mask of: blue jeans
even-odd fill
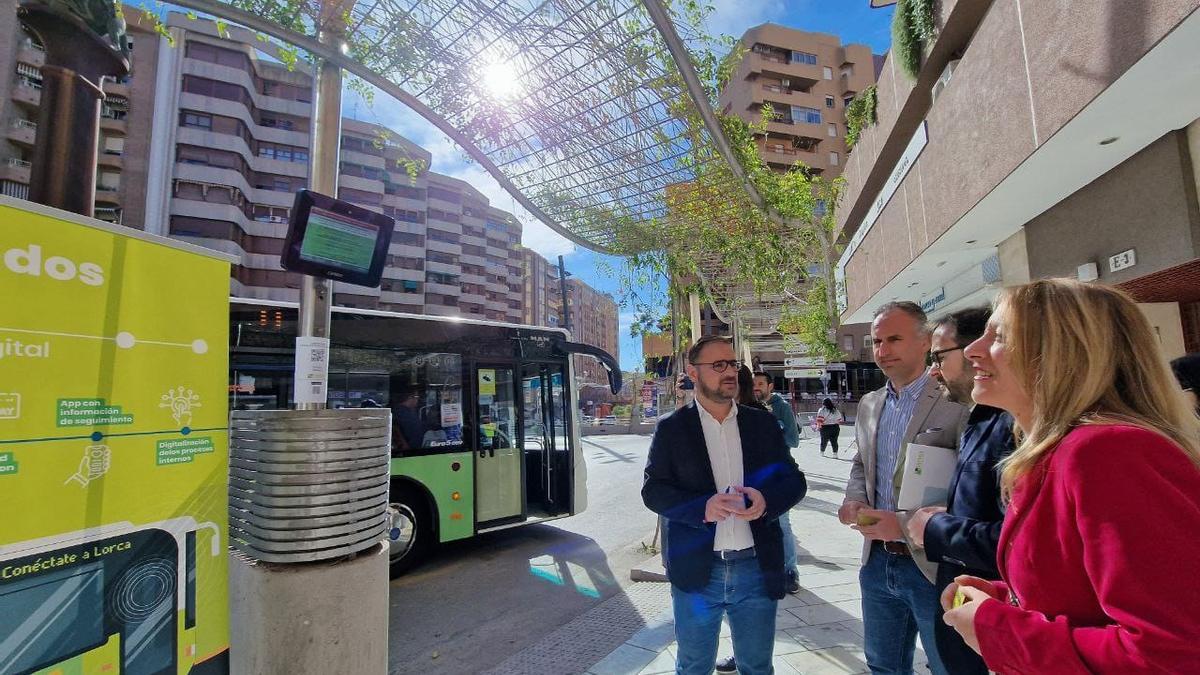
[[[687,593],[671,585],[677,647],[676,674],[681,675],[711,675],[715,666],[722,615],[728,615],[738,670],[743,675],[773,675],[772,659],[776,617],[777,601],[768,596],[756,557],[732,561],[714,559],[709,582],[702,590]]]
[[[865,638],[865,653],[872,675],[907,675],[912,673],[916,637],[918,632],[931,669],[936,675],[946,674],[937,652],[934,623],[940,620],[941,610],[936,586],[924,576],[911,557],[886,553],[879,542],[874,542],[867,562],[860,571],[860,580]]]
[[[793,576],[798,575],[796,547],[795,537],[791,528],[790,523],[789,510],[779,517],[778,521],[782,529],[783,537],[784,570],[786,574]]]

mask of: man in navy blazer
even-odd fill
[[[710,675],[714,668],[722,616],[728,615],[738,669],[744,675],[771,674],[777,600],[785,595],[782,532],[777,519],[804,496],[807,483],[788,450],[779,426],[771,412],[736,405],[738,363],[729,339],[714,336],[701,339],[689,351],[687,372],[696,384],[696,401],[660,421],[651,444],[642,493],[645,505],[664,518],[663,557],[672,592],[677,644],[677,673]]]
[[[935,585],[939,595],[959,575],[971,575],[989,579],[999,578],[996,561],[999,536],[1004,521],[996,464],[1014,450],[1013,418],[1004,411],[980,404],[973,404],[959,446],[960,452],[945,507],[925,507],[915,512],[907,525],[912,540],[924,545],[929,561],[938,563]],[[963,355],[963,349],[982,335],[990,314],[987,308],[973,308],[950,314],[935,322],[931,350],[932,362],[931,375],[939,382],[949,400],[970,405],[974,372]],[[939,620],[934,627],[938,652],[948,672],[958,675],[985,675],[989,671],[980,655],[966,645],[959,633]]]

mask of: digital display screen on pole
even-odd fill
[[[302,189],[297,194],[292,211],[282,258],[282,266],[288,270],[375,288],[379,284],[394,224],[392,218],[340,200]]]

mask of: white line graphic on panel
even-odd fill
[[[84,454],[77,471],[64,482],[64,486],[74,481],[79,483],[81,487],[86,487],[90,482],[103,476],[111,468],[111,451],[108,445],[88,445],[84,450]]]
[[[142,344],[188,348],[197,354],[205,354],[208,350],[208,343],[202,339],[196,339],[189,343],[184,343],[138,339],[131,333],[124,331],[118,333],[113,337],[65,333],[61,332],[33,330],[4,327],[0,327],[0,332],[7,332],[73,338],[99,340],[105,341],[110,340],[115,342],[118,347],[125,349],[129,349],[138,344]]]
[[[186,389],[182,385],[177,388],[169,391],[161,396],[160,408],[169,408],[176,423],[182,426],[187,426],[191,424],[193,408],[201,407],[200,396],[191,389]]]

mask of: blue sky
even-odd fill
[[[621,298],[620,279],[607,273],[596,263],[605,259],[614,270],[620,267],[620,261],[576,246],[530,216],[487,174],[446,137],[417,115],[385,95],[376,95],[373,105],[368,105],[350,92],[343,103],[346,115],[392,128],[433,153],[432,170],[457,177],[470,183],[486,195],[494,206],[514,213],[523,223],[523,244],[554,262],[557,255],[565,255],[565,266],[573,275],[597,289]],[[739,36],[748,28],[767,21],[808,31],[833,33],[847,42],[868,44],[876,53],[884,53],[890,45],[891,9],[871,10],[867,0],[711,0],[714,8],[709,25],[711,32]],[[624,370],[640,369],[641,341],[629,336],[629,326],[634,317],[633,308],[623,307],[619,309],[620,362]]]

